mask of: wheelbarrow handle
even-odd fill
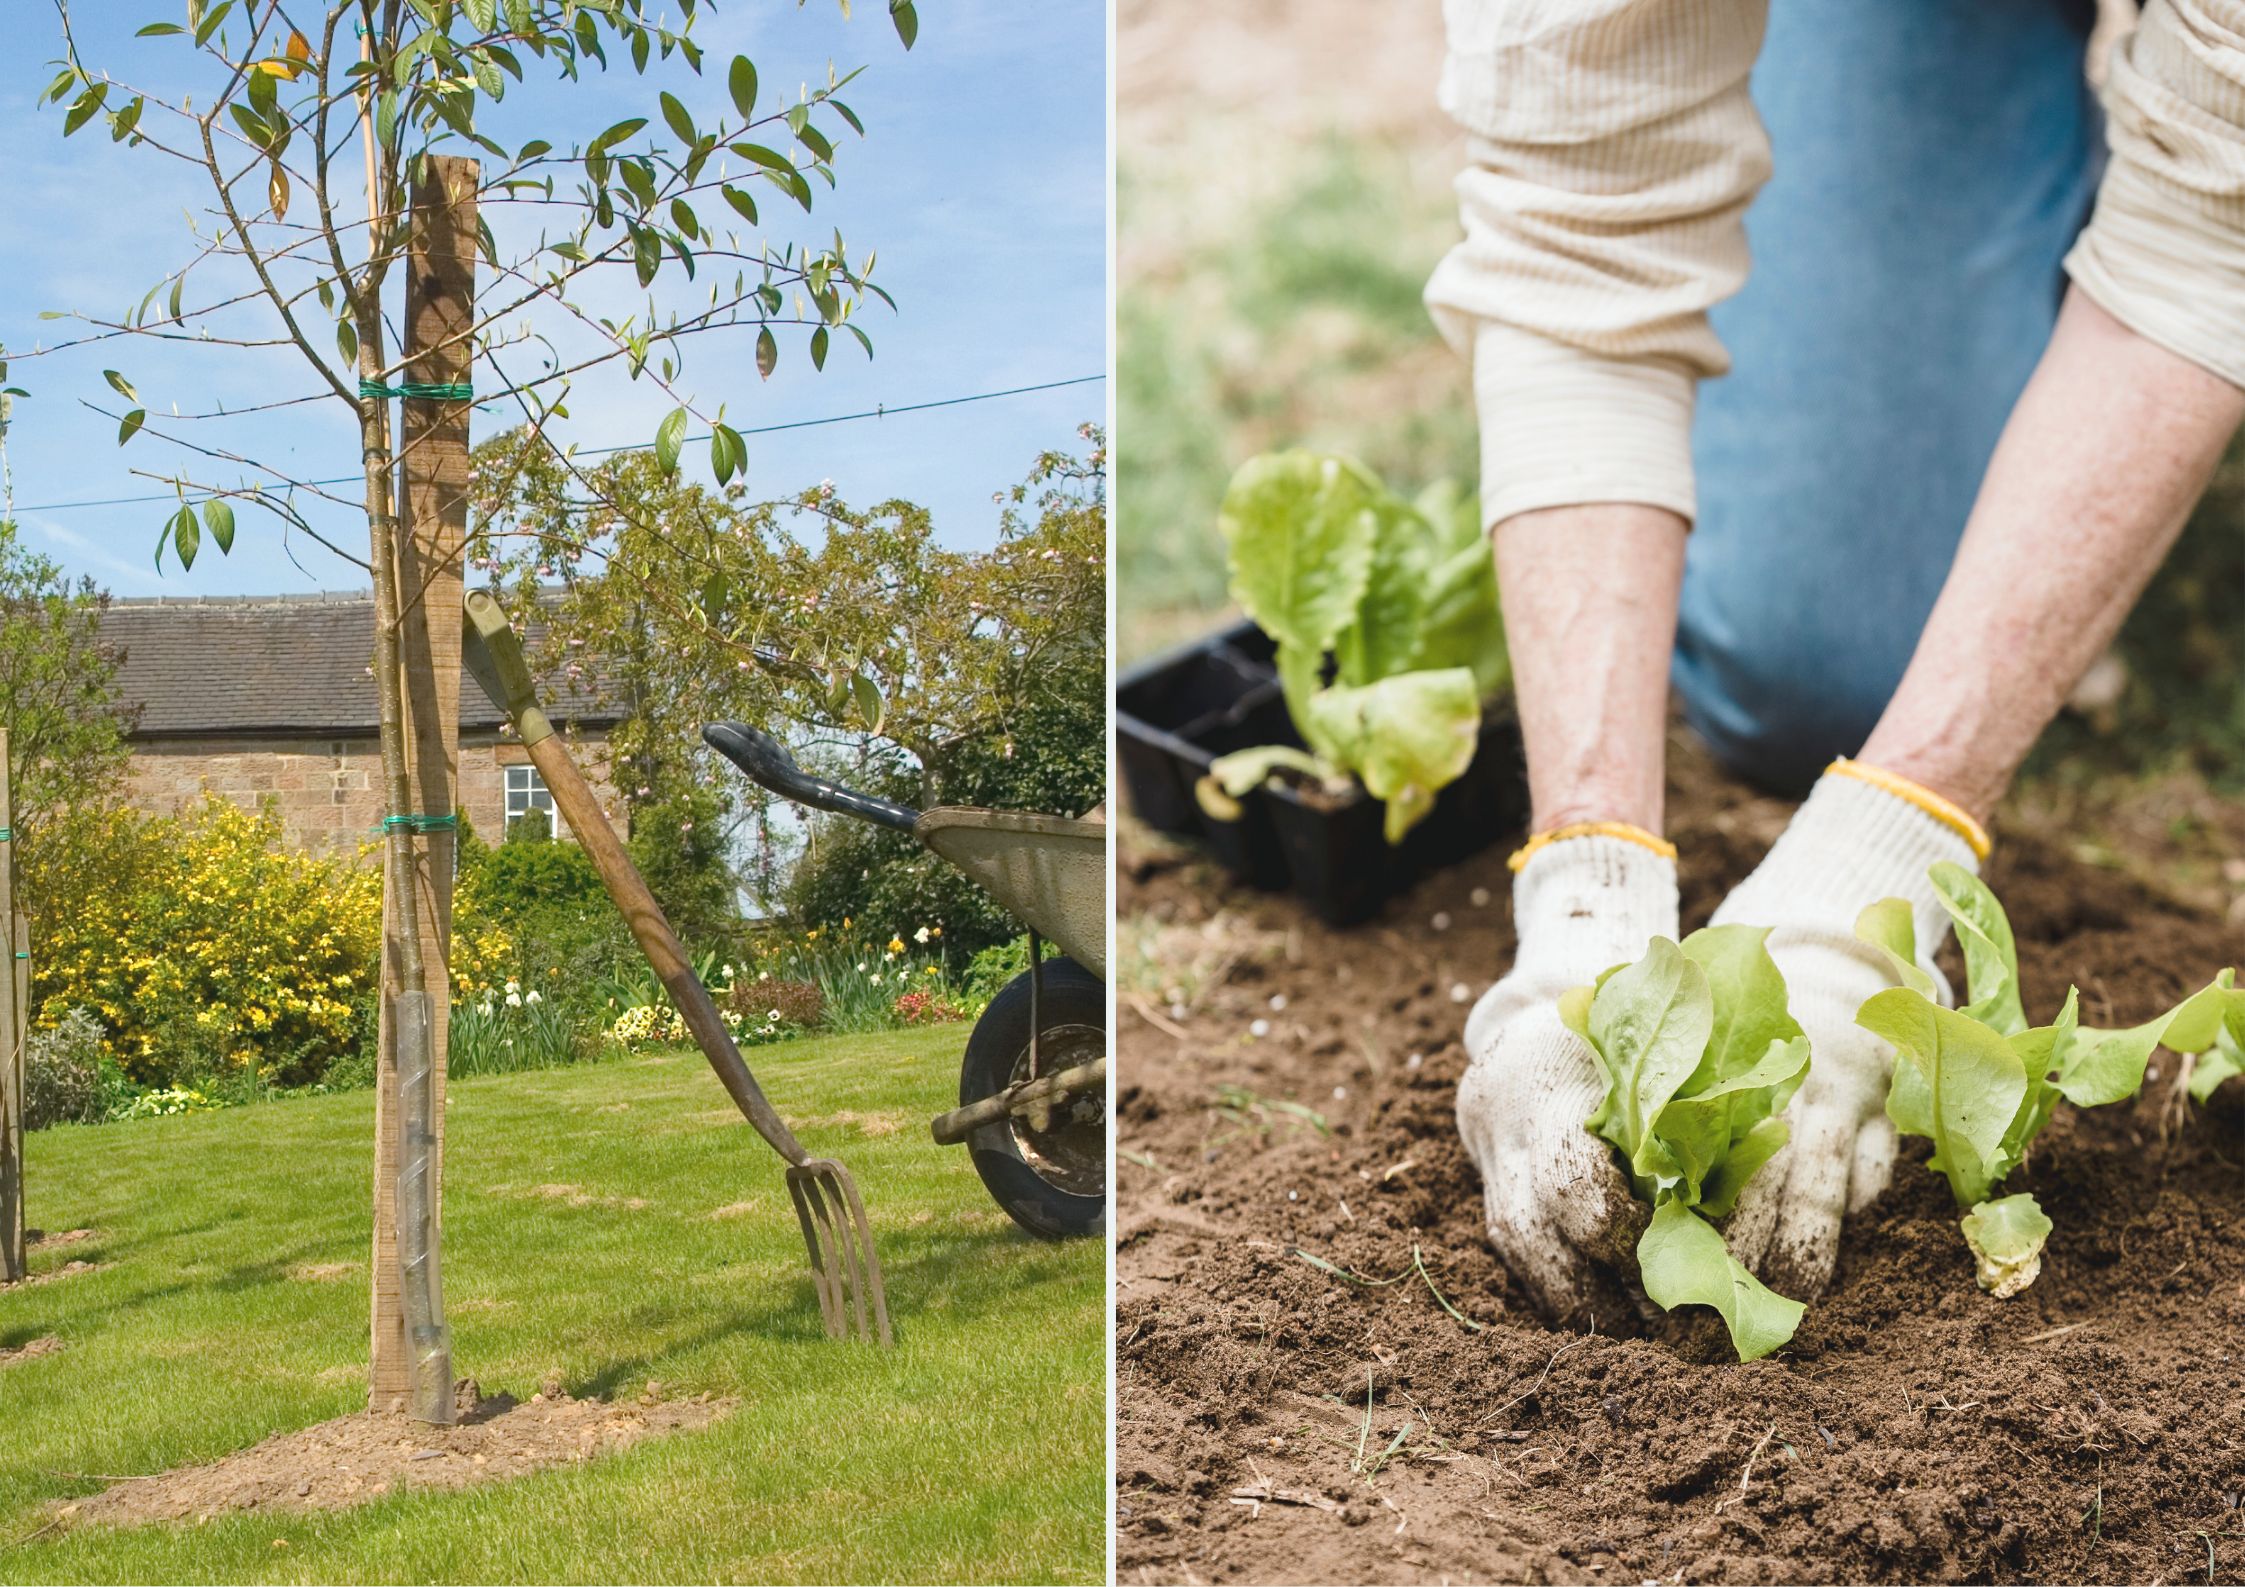
[[[898,803],[863,794],[803,771],[780,742],[762,731],[742,723],[729,721],[704,725],[703,740],[761,786],[795,803],[911,832],[918,822],[919,812]]]

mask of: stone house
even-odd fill
[[[292,596],[113,599],[102,625],[103,639],[124,648],[118,692],[140,715],[130,738],[128,790],[137,807],[168,815],[212,792],[254,809],[270,800],[293,847],[351,855],[376,838],[382,814],[377,700],[372,671],[374,621],[371,592]],[[551,796],[495,705],[463,670],[459,736],[461,804],[476,834],[494,844],[532,809],[552,813]],[[619,807],[607,775],[606,741],[619,716],[588,684],[549,679],[542,690],[549,715],[575,742],[578,758],[613,818]]]

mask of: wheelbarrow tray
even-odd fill
[[[913,829],[916,838],[990,894],[1011,913],[1103,981],[1107,973],[1106,932],[1107,824],[1027,812],[970,807],[935,807],[921,813]]]

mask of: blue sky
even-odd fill
[[[1093,0],[921,0],[919,40],[905,53],[879,0],[860,0],[846,22],[833,0],[707,0],[694,34],[710,54],[696,95],[661,77],[697,110],[725,105],[724,66],[736,52],[755,60],[766,97],[862,64],[869,69],[844,94],[868,130],[839,144],[836,192],[819,185],[809,218],[775,195],[760,202],[770,237],[822,243],[839,227],[856,258],[877,249],[877,276],[899,305],[867,311],[875,359],[839,340],[822,374],[787,336],[774,378],[757,380],[746,333],[703,337],[683,385],[744,429],[1104,373],[1106,358],[1105,7]],[[22,354],[73,329],[40,311],[85,309],[116,318],[193,248],[182,211],[208,205],[183,166],[113,145],[98,123],[63,141],[59,106],[34,111],[60,40],[48,5],[10,0],[10,47],[0,77],[0,338],[30,399],[17,401],[8,443],[18,515],[27,543],[124,596],[356,588],[364,573],[299,538],[293,562],[274,518],[247,511],[231,558],[207,550],[190,574],[152,558],[166,503],[66,509],[53,504],[149,494],[159,488],[129,470],[171,468],[180,454],[145,433],[120,450],[114,421],[87,410],[80,398],[119,407],[100,371],[125,369],[156,422],[175,402],[183,411],[310,391],[310,377],[292,350],[258,353],[137,341],[28,361]],[[945,541],[987,545],[997,526],[992,493],[1020,477],[1040,449],[1074,446],[1077,425],[1107,412],[1103,383],[748,439],[751,493],[777,497],[828,478],[855,503],[900,496],[928,504]],[[511,92],[492,133],[510,146],[535,132],[580,139],[625,116],[649,113],[654,89],[627,70],[561,88],[526,60],[531,83]],[[194,429],[195,439],[271,459],[302,478],[351,475],[357,462],[349,415],[332,402]],[[139,23],[182,16],[180,0],[102,0],[76,7],[84,56],[125,79],[154,80],[185,55],[176,40],[133,41]],[[585,446],[645,442],[668,404],[659,391],[611,374],[575,389],[569,435]],[[364,525],[334,509],[316,518],[341,543],[363,550]],[[497,413],[477,416],[478,440],[508,422]]]

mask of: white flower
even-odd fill
[[[782,1017],[780,1011],[775,1008],[769,1011],[768,1016],[769,1021],[773,1023],[778,1023]]]
[[[759,972],[758,981],[763,982],[769,981],[771,973],[767,970]]]
[[[505,990],[510,993],[518,993],[520,990],[520,984],[518,980],[511,978],[505,984]]]
[[[923,924],[914,935],[914,940],[923,945],[931,940],[930,929]]]
[[[877,973],[870,975],[870,982],[874,985],[880,985],[882,981],[882,976]]]
[[[542,996],[537,990],[533,989],[526,994],[526,1000],[528,1004],[535,1005],[542,1001]]]
[[[857,970],[861,973],[866,972],[869,968],[868,964],[864,962],[860,962],[857,966]]]
[[[729,963],[722,966],[722,974],[728,980],[734,979],[736,974],[735,966]]]
[[[519,1008],[524,1004],[520,992],[510,990],[505,999],[506,1004],[511,1008]]]

